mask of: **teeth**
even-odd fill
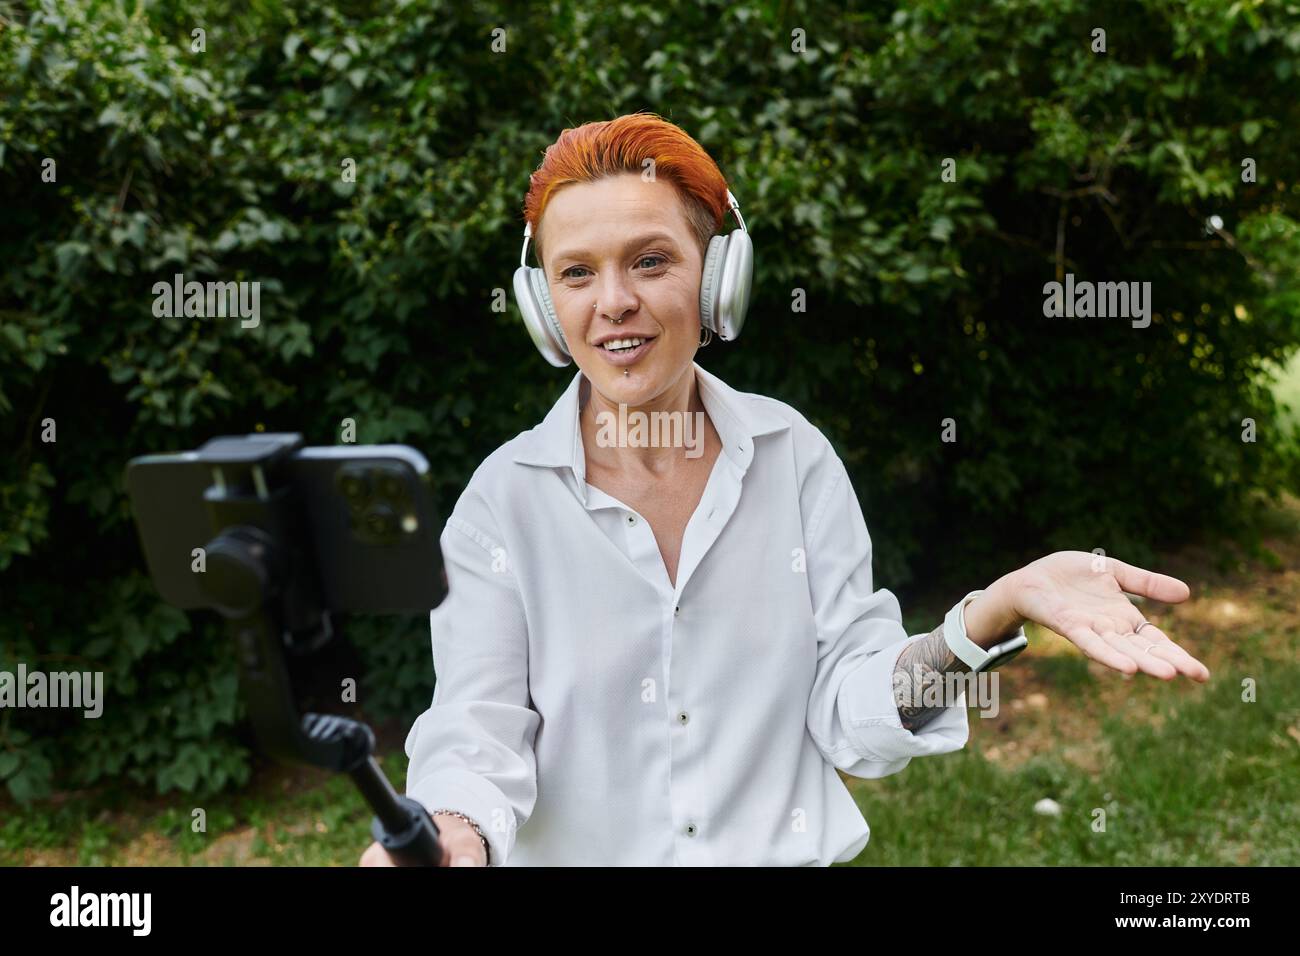
[[[619,349],[638,346],[644,343],[645,339],[639,338],[632,338],[613,340],[605,343],[603,347],[609,350]]]

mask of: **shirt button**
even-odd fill
[[[635,525],[636,521],[635,515],[629,514],[627,517],[628,526]]]
[[[684,725],[688,723],[689,719],[689,715],[685,712],[679,712],[677,718],[680,724]]]
[[[680,612],[680,606],[675,606],[674,613],[675,616],[678,616]]]
[[[694,823],[688,823],[686,826],[684,831],[687,836],[693,837],[696,835],[698,828]]]

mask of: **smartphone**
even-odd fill
[[[286,494],[300,540],[286,543],[313,565],[324,610],[382,613],[428,611],[440,603],[446,592],[439,541],[440,527],[433,504],[427,460],[417,450],[401,445],[298,447],[273,470],[275,489],[258,486],[258,492]],[[169,603],[185,610],[213,605],[203,588],[204,554],[219,529],[213,527],[210,502],[227,494],[225,465],[202,450],[135,457],[126,466],[125,480],[147,565],[160,594]],[[272,436],[251,435],[223,440],[248,448],[269,447]],[[269,481],[260,470],[253,468],[259,482]]]

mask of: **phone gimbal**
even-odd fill
[[[441,857],[437,826],[421,803],[397,793],[373,757],[375,737],[368,725],[342,716],[298,712],[285,654],[308,654],[330,640],[334,630],[322,590],[320,566],[314,552],[313,527],[294,481],[293,465],[304,445],[301,433],[273,433],[213,438],[196,451],[179,457],[187,469],[208,469],[212,478],[201,498],[211,536],[203,549],[204,573],[196,574],[198,593],[186,606],[211,607],[223,616],[235,644],[241,691],[259,746],[274,759],[348,773],[374,813],[371,834],[396,860],[407,865],[440,865]],[[331,473],[344,496],[351,493],[344,456],[314,459],[316,465],[340,469]],[[372,538],[388,533],[389,509],[372,508],[364,515]],[[149,505],[139,497],[132,503],[143,540],[146,536],[140,514]],[[191,517],[199,502],[179,502],[173,507]],[[168,593],[156,566],[150,569],[164,596]],[[146,457],[131,462],[147,468],[153,459]],[[386,475],[386,487],[399,487]]]

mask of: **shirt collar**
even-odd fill
[[[789,421],[747,394],[737,391],[696,363],[692,361],[703,404],[723,443],[723,450],[744,474],[753,458],[755,438],[790,428]],[[585,456],[578,416],[580,391],[585,376],[580,368],[564,392],[539,424],[520,436],[513,461],[522,464],[549,467],[570,467],[585,498]]]

